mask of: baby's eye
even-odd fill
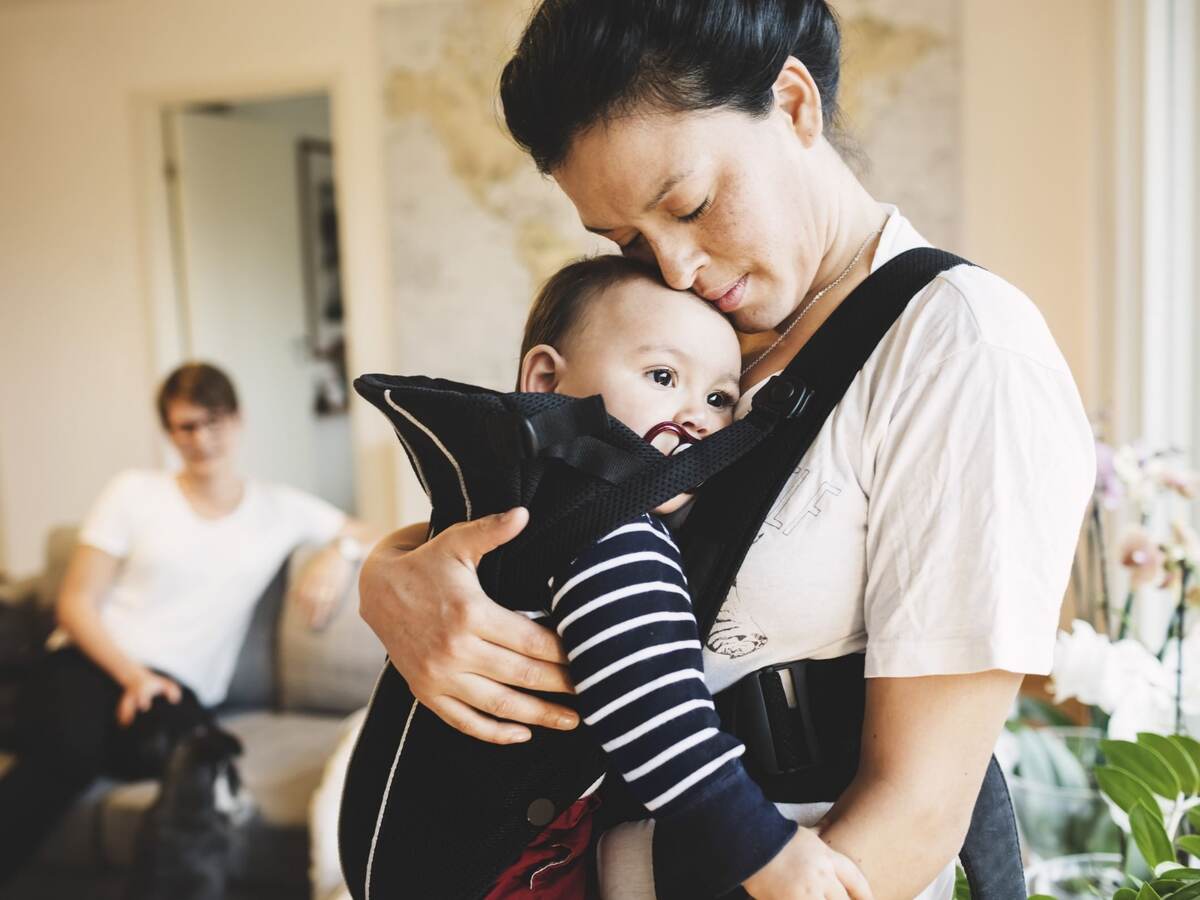
[[[735,405],[735,400],[729,393],[722,391],[714,391],[707,396],[706,400],[709,405],[718,409],[724,409]]]
[[[665,368],[658,368],[650,370],[647,374],[657,384],[661,386],[668,387],[674,386],[675,380],[675,376],[672,370]]]

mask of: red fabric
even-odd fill
[[[592,839],[594,812],[599,803],[599,797],[594,793],[576,801],[546,828],[522,853],[518,860],[501,874],[496,884],[483,900],[527,900],[533,896],[542,900],[592,900],[595,895],[591,887]]]

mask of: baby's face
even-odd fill
[[[740,347],[733,327],[709,304],[689,292],[678,292],[640,277],[613,286],[589,304],[583,320],[561,350],[562,362],[555,392],[578,397],[602,394],[608,412],[667,455],[690,440],[699,440],[730,424],[739,394]],[[660,513],[672,512],[688,499],[684,494],[655,510]]]

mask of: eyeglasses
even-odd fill
[[[196,436],[203,430],[220,431],[227,423],[229,416],[222,414],[211,414],[203,418],[190,421],[169,424],[167,430],[172,434],[178,437],[192,438]]]

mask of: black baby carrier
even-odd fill
[[[665,456],[605,412],[601,398],[574,399],[552,394],[503,393],[425,377],[362,376],[354,387],[388,417],[432,505],[431,536],[456,523],[525,505],[531,521],[517,538],[483,557],[477,575],[487,594],[510,609],[538,613],[550,608],[548,579],[601,536],[683,492],[705,485],[679,536],[702,638],[706,638],[737,569],[784,483],[863,364],[913,296],[939,273],[964,261],[939,251],[921,248],[898,256],[873,273],[843,302],[786,369],[757,392],[748,416],[674,456]],[[538,834],[605,772],[605,759],[582,727],[567,733],[534,727],[531,741],[499,747],[461,735],[416,701],[395,668],[385,663],[348,770],[339,825],[340,854],[347,883],[354,898],[481,898]],[[791,663],[799,703],[780,702],[779,667],[754,673],[715,697],[724,727],[747,743],[747,770],[777,802],[835,799],[856,772],[865,688],[861,654],[839,660]],[[1016,833],[1006,785],[993,759],[961,855],[976,900],[1006,900],[1025,896]],[[669,818],[656,821],[654,844],[656,890],[660,898],[714,898],[713,887],[695,883],[686,861],[697,850],[674,840]],[[603,809],[610,821],[645,816],[624,796],[616,774],[608,777]]]

